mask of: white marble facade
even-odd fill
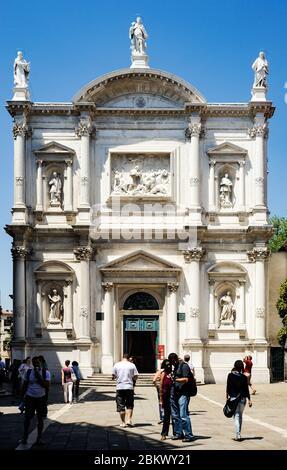
[[[14,357],[44,353],[51,369],[56,374],[65,359],[78,360],[84,377],[95,372],[110,373],[113,362],[120,358],[124,348],[124,316],[128,314],[136,319],[158,317],[157,344],[165,345],[165,355],[173,351],[190,353],[198,379],[207,382],[224,382],[234,360],[249,354],[253,356],[255,382],[269,382],[268,354],[269,346],[266,337],[268,255],[267,242],[272,231],[267,221],[267,153],[268,121],[274,110],[270,101],[252,101],[245,103],[208,103],[195,88],[178,77],[162,70],[120,69],[99,78],[81,89],[70,103],[43,103],[12,100],[6,105],[14,121],[14,200],[12,221],[6,228],[13,238],[15,334]],[[150,294],[156,301],[158,309],[125,310],[124,305],[129,297],[139,292]],[[193,234],[190,244],[180,240],[177,233],[184,230]],[[164,208],[164,213],[153,215],[153,203]]]

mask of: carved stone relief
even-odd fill
[[[134,155],[112,155],[111,159],[112,177],[112,186],[111,190],[113,195],[140,196],[169,196],[171,191],[171,186],[170,159],[169,155],[133,154]]]

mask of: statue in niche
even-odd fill
[[[59,206],[61,205],[62,193],[62,183],[59,175],[55,172],[53,172],[52,177],[48,184],[49,184],[50,188],[49,190],[50,196],[50,206]]]
[[[230,290],[219,300],[219,304],[221,308],[220,322],[225,321],[234,322],[235,318],[236,310],[233,303]]]
[[[229,177],[228,173],[224,173],[226,174],[221,178],[220,185],[220,206],[224,208],[228,208],[232,207],[232,190],[233,184]]]
[[[48,297],[50,304],[50,312],[48,320],[49,323],[58,323],[62,321],[63,317],[63,308],[62,299],[60,295],[58,293],[57,289],[53,289],[50,296],[48,293]]]
[[[28,86],[30,67],[30,63],[25,60],[21,51],[17,52],[17,57],[14,62],[14,83],[16,87],[22,87],[27,88]]]
[[[147,33],[140,17],[137,17],[136,21],[131,23],[131,25],[129,29],[129,37],[131,41],[131,47],[132,53],[141,54],[145,54],[146,47],[146,40],[148,37]]]
[[[269,72],[269,66],[267,60],[266,60],[264,52],[260,51],[258,58],[256,59],[252,65],[252,68],[255,73],[254,82],[253,87],[262,87],[267,88],[267,76]]]

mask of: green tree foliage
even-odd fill
[[[279,297],[276,306],[279,315],[282,319],[283,327],[278,331],[277,335],[277,339],[279,343],[284,348],[287,337],[287,278],[281,285],[279,291]]]
[[[272,252],[277,252],[284,244],[287,240],[287,218],[283,217],[274,216],[270,218],[269,223],[273,225],[275,232],[269,242],[269,246]]]

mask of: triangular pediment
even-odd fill
[[[70,155],[75,153],[76,152],[72,149],[66,146],[55,141],[52,141],[34,151],[34,154],[39,155],[49,155],[53,154],[64,155]]]
[[[207,151],[208,155],[246,155],[247,151],[247,150],[232,143],[228,142],[223,142],[223,143]]]
[[[167,271],[172,271],[176,272],[181,271],[180,267],[161,258],[147,253],[141,250],[129,255],[121,257],[101,267],[101,271],[105,272],[114,271],[130,271],[134,272],[151,271],[156,271],[160,272]]]

